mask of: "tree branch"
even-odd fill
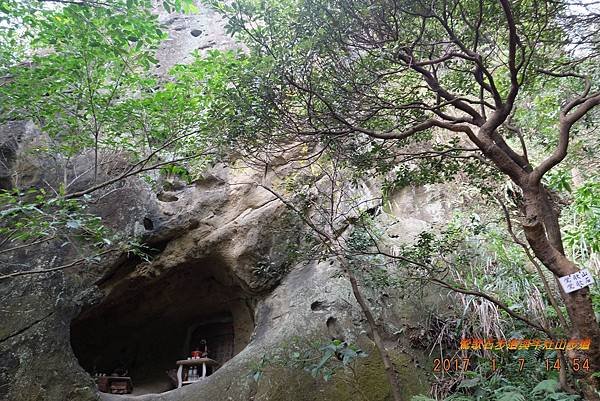
[[[557,147],[552,154],[538,165],[531,174],[531,182],[536,185],[540,182],[545,173],[557,165],[566,157],[570,138],[570,133],[571,127],[591,110],[591,109],[600,104],[600,94],[595,94],[586,98],[581,102],[579,106],[570,112],[562,111],[559,118],[559,141]],[[572,103],[582,99],[577,99],[566,106],[565,110],[569,110],[573,108]]]
[[[95,255],[94,257],[83,258],[79,259],[67,264],[52,268],[48,269],[38,269],[25,271],[21,271],[8,274],[4,275],[0,275],[0,281],[20,276],[38,274],[45,274],[58,271],[67,269],[88,261],[92,258],[104,256],[104,255],[120,250],[118,249],[110,249]]]

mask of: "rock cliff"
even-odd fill
[[[131,254],[115,254],[55,272],[0,280],[0,401],[31,401],[146,400],[150,401],[303,400],[388,400],[388,391],[382,364],[373,348],[365,322],[345,278],[334,261],[299,258],[290,251],[301,245],[306,227],[276,198],[258,185],[288,174],[285,163],[269,172],[256,171],[239,163],[220,163],[191,185],[173,182],[157,191],[138,178],[128,178],[117,188],[101,193],[89,210],[102,218],[106,225],[123,234],[141,239],[153,255],[147,260]],[[0,170],[0,188],[43,186],[61,179],[57,160],[33,158],[29,150],[44,137],[30,124],[14,122],[0,127],[0,154],[3,164]],[[204,8],[197,16],[161,15],[170,32],[170,40],[159,52],[159,74],[177,62],[185,61],[191,50],[234,47],[233,42],[224,35],[214,14]],[[446,199],[438,192],[423,188],[405,190],[392,197],[391,210],[396,217],[387,234],[407,240],[431,223],[443,219],[448,209]],[[225,339],[217,346],[223,365],[202,382],[172,390],[166,371],[175,368],[175,361],[193,347],[198,329],[209,330],[209,326]],[[358,346],[369,355],[356,361],[355,369],[342,369],[328,382],[284,360],[286,356],[329,342],[333,337]],[[406,398],[427,389],[425,370],[416,367],[428,365],[426,356],[399,333],[390,334],[386,343],[401,372]],[[50,241],[34,252],[27,248],[1,258],[0,273],[39,268],[71,259],[77,251]],[[423,310],[415,303],[386,295],[387,309],[380,313],[391,326],[409,329],[417,327]],[[110,371],[122,366],[134,380],[134,394],[123,396],[98,393],[91,375]],[[79,185],[85,186],[89,157],[81,154],[73,164],[82,172]],[[109,178],[117,158],[100,173]],[[379,294],[372,294],[371,301],[380,303]],[[257,381],[253,375],[260,370],[262,377]]]

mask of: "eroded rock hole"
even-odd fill
[[[335,339],[343,341],[344,340],[344,336],[343,331],[340,326],[336,318],[332,316],[331,316],[326,320],[326,324],[328,331],[329,335],[331,339]]]
[[[315,301],[311,303],[310,307],[312,311],[314,311],[321,310],[323,303],[322,301]]]
[[[218,369],[247,345],[254,327],[253,312],[248,305],[249,296],[229,277],[227,267],[217,260],[207,259],[176,268],[152,278],[143,267],[132,268],[126,276],[102,284],[107,295],[100,303],[82,312],[71,324],[71,344],[81,366],[91,375],[127,372],[132,381],[134,395],[163,392],[173,389],[176,379],[176,361],[189,358],[192,351],[206,343],[209,357],[219,363]]]
[[[179,200],[180,199],[176,196],[172,194],[165,192],[161,192],[157,194],[157,197],[160,201],[165,202],[175,202]]]
[[[150,218],[146,217],[143,220],[143,224],[145,229],[148,230],[153,230],[154,228],[154,224],[152,220]]]

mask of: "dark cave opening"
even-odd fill
[[[172,380],[177,360],[187,359],[205,339],[210,358],[216,360],[221,366],[247,346],[254,328],[253,315],[249,296],[227,274],[228,269],[221,261],[207,258],[187,265],[179,266],[164,274],[146,274],[138,268],[134,269],[124,278],[102,284],[106,295],[100,303],[85,310],[71,323],[71,345],[80,364],[90,375],[109,374],[124,369],[133,382],[133,395],[164,392],[174,388]]]

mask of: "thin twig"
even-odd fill
[[[48,269],[38,269],[25,271],[21,271],[8,274],[4,275],[0,275],[0,281],[20,276],[28,275],[41,274],[45,274],[58,271],[67,269],[73,267],[90,260],[90,258],[81,258],[70,263],[56,267]],[[94,256],[91,258],[100,257],[112,252],[119,251],[119,249],[109,249]]]

